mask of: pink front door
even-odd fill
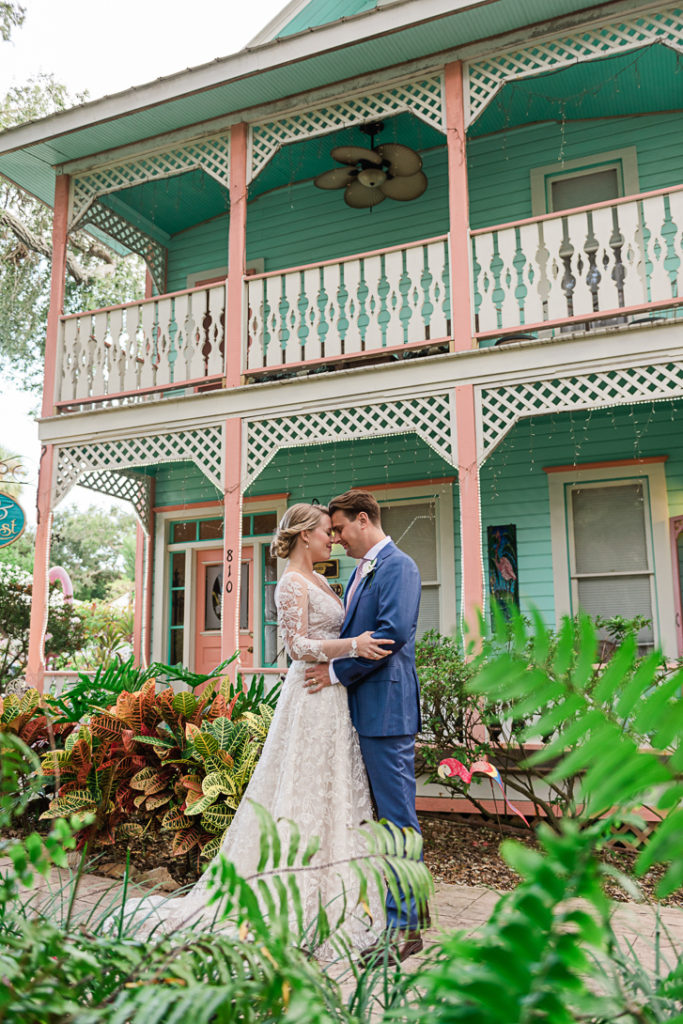
[[[195,652],[195,673],[208,673],[221,662],[221,623],[223,580],[222,548],[200,550],[196,551],[195,574],[196,583]]]

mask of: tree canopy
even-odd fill
[[[26,388],[38,389],[42,382],[42,364],[50,289],[51,234],[51,210],[0,175],[0,370]],[[144,266],[139,256],[120,257],[87,232],[77,231],[68,237],[65,312],[98,308],[143,296]],[[41,74],[20,85],[11,87],[4,97],[0,95],[0,132],[19,124],[45,117],[85,100],[87,93],[73,95],[50,74]],[[0,53],[13,28],[20,26],[24,18],[23,7],[0,0]]]

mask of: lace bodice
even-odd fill
[[[324,578],[316,572],[317,584],[294,570],[288,570],[278,583],[275,596],[278,613],[278,624],[287,652],[292,660],[323,661],[350,653],[350,641],[338,639],[344,617],[344,606]]]

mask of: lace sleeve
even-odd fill
[[[339,657],[357,658],[356,638],[314,638],[307,635],[309,631],[309,588],[305,578],[295,572],[290,571],[284,574],[277,587],[276,600],[280,632],[288,653],[293,660],[327,662],[331,659]]]
[[[322,648],[323,640],[310,638],[306,635],[308,631],[308,586],[303,578],[291,572],[284,575],[277,587],[276,600],[280,631],[288,653],[293,660],[322,661],[329,660]]]

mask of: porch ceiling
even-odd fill
[[[560,70],[507,84],[486,108],[470,129],[469,136],[476,137],[530,123],[557,120],[597,119],[607,117],[630,116],[660,111],[680,109],[683,84],[683,66],[680,55],[664,45],[653,45],[630,53],[579,64]]]
[[[115,192],[117,211],[125,217],[125,208],[138,213],[171,236],[204,221],[227,212],[229,208],[229,194],[221,184],[200,169],[167,178],[148,182]],[[107,197],[103,197],[103,201],[107,206]]]
[[[370,143],[368,139],[357,126],[284,146],[250,185],[250,199],[267,192],[300,181],[311,179],[329,168],[340,166],[329,154],[334,147],[343,145],[366,146]],[[421,151],[444,145],[446,140],[443,134],[410,113],[404,113],[391,118],[383,118],[385,128],[376,139],[376,143],[398,142],[416,150]]]
[[[456,52],[472,42],[594,8],[584,0],[492,0],[483,4],[476,0],[410,0],[357,14],[352,17],[248,49],[234,55],[75,108],[11,130],[0,135],[0,173],[51,206],[54,193],[54,167],[101,152],[291,96],[340,81],[352,81],[355,77],[449,50]]]

